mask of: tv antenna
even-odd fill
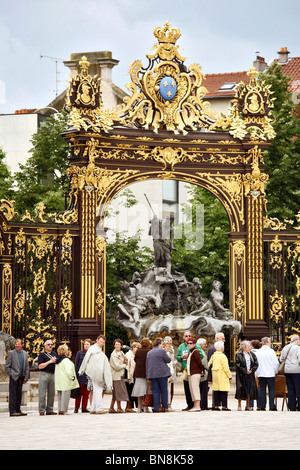
[[[58,64],[59,62],[63,62],[63,59],[55,58],[56,57],[47,56],[40,54],[40,58],[47,58],[55,62],[56,74],[56,87],[55,92],[57,97],[58,95],[58,84],[60,80],[58,78],[59,73],[58,70]]]

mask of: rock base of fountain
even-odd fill
[[[128,331],[130,339],[140,339],[144,337],[153,338],[166,332],[170,336],[186,330],[192,330],[196,336],[213,336],[220,331],[236,337],[241,331],[241,323],[235,320],[232,313],[223,306],[223,295],[220,289],[221,285],[218,281],[214,281],[212,290],[208,298],[201,297],[201,281],[195,277],[192,282],[188,282],[184,274],[176,272],[170,274],[165,267],[151,267],[141,273],[135,273],[131,281],[123,281],[121,288],[121,302],[118,306],[117,322]]]

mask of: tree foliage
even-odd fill
[[[221,282],[226,301],[228,301],[229,281],[229,246],[228,237],[226,233],[230,231],[230,223],[226,212],[220,201],[210,192],[198,186],[193,186],[190,190],[190,199],[189,203],[183,205],[183,209],[186,219],[182,232],[183,236],[175,241],[175,246],[177,250],[172,255],[172,265],[180,272],[184,273],[190,282],[196,276],[201,280],[203,296],[207,297],[212,289],[212,282],[216,279]],[[203,245],[200,249],[194,250],[187,250],[187,246],[190,244],[191,236],[196,238],[200,229],[204,232]],[[204,227],[197,227],[195,217],[195,206],[202,205],[204,212]],[[187,238],[185,231],[190,230]],[[192,231],[188,228],[192,226]]]
[[[46,120],[43,123],[31,140],[33,146],[30,151],[31,155],[28,159],[25,164],[19,164],[20,169],[15,175],[15,179],[17,188],[14,197],[16,204],[16,209],[19,214],[24,214],[27,209],[31,213],[38,203],[42,202],[46,205],[47,212],[61,212],[65,207],[64,193],[68,192],[69,186],[69,179],[65,173],[68,166],[70,157],[69,144],[65,141],[61,135],[67,129],[68,115],[63,112],[52,115]]]
[[[300,208],[300,119],[299,106],[293,102],[293,97],[290,88],[290,79],[282,73],[282,67],[275,62],[264,73],[260,74],[259,79],[264,81],[267,85],[271,85],[274,101],[274,107],[273,112],[275,120],[273,125],[276,135],[269,148],[265,153],[265,170],[269,176],[269,180],[266,186],[267,211],[269,216],[278,218],[282,221],[286,219],[295,221],[295,217]]]
[[[107,243],[107,304],[108,308],[115,308],[119,301],[119,296],[121,288],[121,282],[124,280],[130,281],[134,272],[138,271],[139,272],[154,264],[154,259],[152,251],[146,247],[140,247],[140,233],[133,237],[129,237],[125,232],[116,232],[115,237],[115,241]]]
[[[4,149],[0,148],[0,200],[3,199],[13,199],[13,188],[12,190],[13,182],[12,175],[10,171],[6,162],[6,155],[3,150]]]

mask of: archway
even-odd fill
[[[264,172],[263,151],[268,147],[273,136],[270,110],[272,106],[269,90],[256,81],[257,72],[252,68],[249,73],[250,85],[241,84],[232,103],[232,114],[215,116],[211,111],[208,103],[203,100],[205,93],[201,68],[196,64],[187,68],[175,44],[180,35],[180,31],[166,23],[164,27],[155,29],[154,33],[158,41],[155,52],[147,57],[150,63],[145,69],[140,61],[135,61],[131,67],[130,96],[124,100],[124,105],[112,111],[102,111],[100,82],[88,74],[88,61],[82,57],[81,71],[71,82],[68,105],[73,126],[64,136],[71,146],[71,165],[68,172],[73,190],[74,207],[78,207],[81,230],[81,239],[79,260],[80,272],[79,310],[77,314],[78,322],[78,335],[98,324],[104,331],[105,307],[105,235],[104,218],[107,207],[114,195],[134,182],[145,181],[152,178],[181,180],[201,186],[213,193],[223,204],[229,217],[231,229],[229,236],[230,264],[230,307],[236,318],[242,322],[244,332],[249,335],[263,336],[267,331],[263,308],[263,229],[265,184],[268,178]],[[83,83],[89,96],[82,97]],[[101,228],[96,235],[96,227],[99,223]]]

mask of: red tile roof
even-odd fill
[[[241,82],[248,84],[250,79],[248,75],[246,70],[242,72],[211,74],[205,74],[205,78],[206,78],[203,82],[203,86],[207,88],[208,92],[205,98],[214,97],[218,97],[235,96],[235,89],[227,91],[223,90],[220,90],[221,86],[227,83],[234,83],[238,84]]]
[[[300,57],[294,57],[296,58],[291,58],[288,63],[282,65],[283,69],[283,73],[287,76],[289,76],[291,80],[290,83],[291,90],[294,91],[300,92]]]
[[[15,114],[31,114],[35,113],[36,109],[19,109],[21,110],[17,110],[16,109]]]
[[[228,91],[220,90],[221,86],[227,83],[234,83],[238,84],[241,82],[248,84],[250,79],[248,75],[246,70],[242,72],[223,73],[215,74],[205,74],[205,78],[206,78],[203,82],[203,86],[207,87],[208,93],[206,99],[211,98],[224,97],[230,97],[235,95],[235,89],[230,90]],[[290,58],[287,63],[282,64],[282,69],[283,73],[291,78],[291,87],[292,91],[300,92],[300,57],[296,57],[294,58]]]

